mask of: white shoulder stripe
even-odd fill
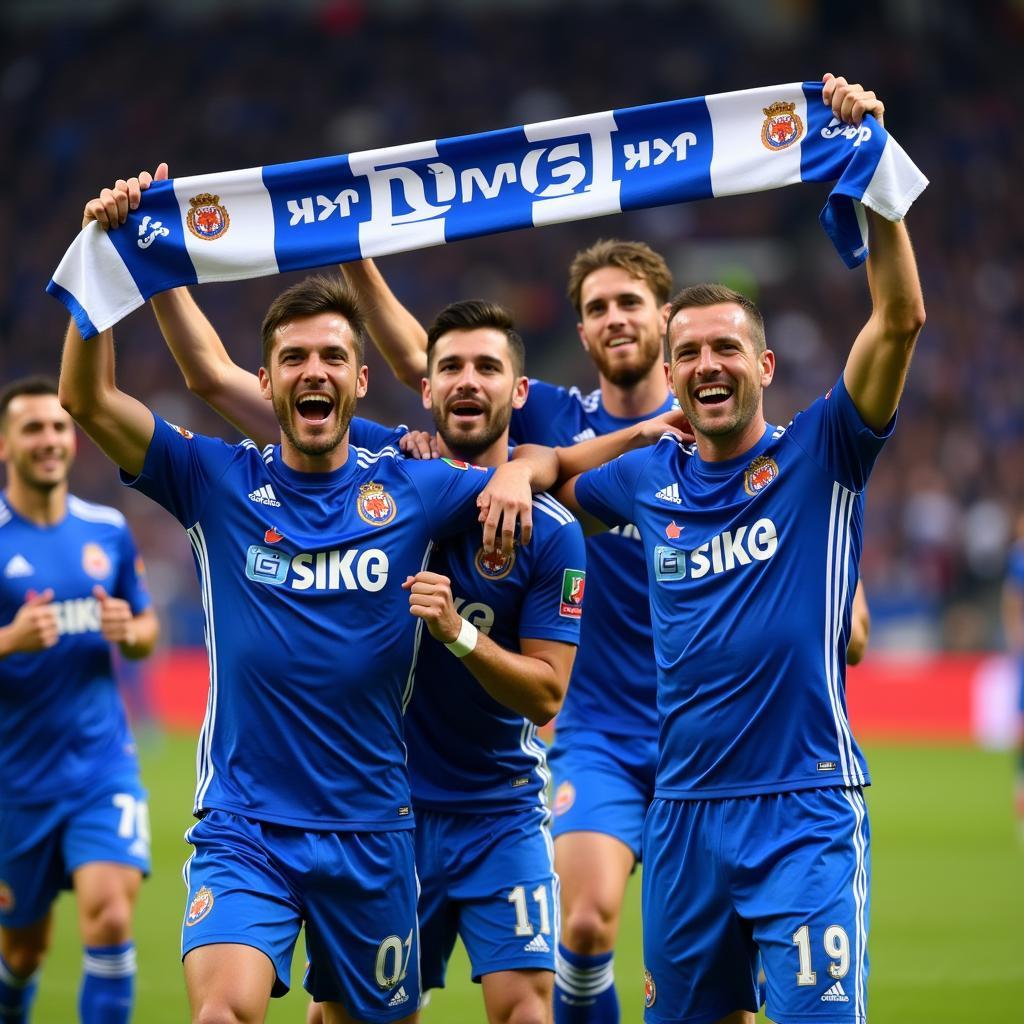
[[[576,519],[569,510],[550,495],[545,492],[540,492],[533,496],[533,507],[543,512],[564,526],[572,522]]]
[[[397,458],[400,454],[398,450],[391,446],[387,446],[377,452],[373,452],[367,449],[353,445],[357,458],[357,464],[362,468],[367,468],[377,462],[382,458]]]
[[[89,503],[73,495],[68,496],[68,512],[77,518],[93,522],[101,522],[116,526],[125,526],[126,520],[122,513],[113,508]]]

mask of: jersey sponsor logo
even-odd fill
[[[275,529],[277,528],[271,527],[265,531],[264,538],[264,542],[268,544],[275,544],[281,541],[285,536]]]
[[[384,526],[395,518],[397,508],[394,498],[386,492],[382,484],[371,481],[360,486],[357,501],[357,511],[361,519],[374,526]]]
[[[26,558],[19,553],[14,555],[8,562],[4,569],[4,578],[18,578],[33,575],[35,571],[33,566],[28,562]]]
[[[220,196],[209,193],[202,193],[189,199],[190,207],[186,215],[186,223],[189,230],[194,236],[203,240],[214,240],[224,235],[229,228],[230,218],[227,209],[220,201]]]
[[[646,1008],[651,1008],[656,1001],[656,986],[652,975],[650,971],[646,969],[644,971],[644,999]]]
[[[677,525],[673,519],[665,528],[665,535],[670,540],[677,540],[685,527]]]
[[[481,546],[475,557],[474,562],[476,570],[485,578],[491,580],[499,580],[508,576],[515,563],[515,551],[507,556],[500,551],[488,552]]]
[[[779,468],[775,460],[762,454],[754,459],[745,472],[744,479],[744,487],[747,494],[752,496],[761,491],[779,476]]]
[[[821,1002],[835,1002],[848,1003],[849,999],[840,982],[836,981],[821,997]]]
[[[93,596],[56,602],[51,606],[54,610],[59,635],[74,635],[100,631],[100,604]]]
[[[796,102],[778,101],[763,109],[765,117],[761,132],[761,139],[764,146],[770,150],[777,151],[787,148],[800,139],[804,131],[802,119],[795,112]]]
[[[523,948],[524,952],[550,953],[550,947],[542,934],[538,932]]]
[[[495,616],[493,608],[485,603],[476,601],[468,602],[465,598],[453,597],[454,610],[466,619],[482,633],[489,634],[494,624]]]
[[[761,518],[750,527],[742,526],[734,531],[724,531],[698,547],[688,551],[664,545],[657,545],[654,550],[654,564],[656,580],[663,582],[687,579],[696,580],[708,575],[716,576],[744,565],[766,561],[774,555],[778,547],[778,534],[772,519]]]
[[[312,590],[316,592],[347,590],[380,591],[387,584],[389,564],[386,552],[376,548],[361,550],[356,548],[309,552],[301,552],[291,556],[279,550],[252,544],[247,551],[245,575],[252,581],[273,586],[285,586],[294,591]]]
[[[214,904],[214,895],[211,889],[204,884],[196,893],[189,904],[185,919],[185,925],[190,927],[195,925],[209,914]]]
[[[273,507],[281,507],[281,502],[277,499],[271,484],[261,486],[248,494],[249,501]]]
[[[662,488],[655,493],[655,498],[661,500],[678,505],[682,504],[679,489],[679,484],[676,482]]]
[[[85,572],[94,579],[103,580],[111,573],[111,561],[105,550],[96,542],[87,542],[82,549],[82,566]]]
[[[552,809],[555,816],[561,816],[571,809],[575,801],[576,794],[575,789],[572,783],[566,780],[561,783],[556,790]]]
[[[0,880],[0,912],[7,913],[13,911],[15,904],[15,898],[14,893],[10,886],[2,880]]]
[[[188,440],[192,439],[194,436],[193,432],[184,427],[171,423],[167,424],[175,431],[184,438]]]
[[[582,613],[586,574],[584,570],[566,568],[563,573],[562,589],[559,614],[563,617],[580,618]]]

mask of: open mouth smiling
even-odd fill
[[[314,392],[302,395],[296,400],[295,407],[300,416],[305,420],[317,422],[321,422],[329,417],[335,406],[334,398],[323,392]]]

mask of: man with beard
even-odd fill
[[[562,931],[559,940],[554,1006],[556,1024],[613,1024],[619,1020],[619,1004],[614,985],[613,954],[627,882],[641,856],[642,821],[654,791],[657,740],[656,673],[646,578],[638,532],[629,524],[587,540],[588,604],[581,631],[581,643],[550,758],[554,778],[553,825],[556,870],[561,880]],[[579,338],[598,371],[599,387],[587,394],[531,379],[528,399],[513,412],[509,431],[514,442],[566,446],[635,426],[676,406],[663,371],[661,348],[672,278],[663,258],[644,243],[606,239],[577,254],[569,270],[568,295],[577,313]],[[344,265],[343,272],[367,305],[370,333],[400,379],[416,388],[423,371],[425,343],[422,329],[393,295],[372,260]]]
[[[869,783],[866,765],[850,731],[845,704],[845,658],[861,543],[864,489],[875,459],[890,431],[925,310],[907,229],[868,212],[872,240],[866,268],[873,310],[851,349],[842,375],[830,391],[785,427],[772,427],[763,418],[763,391],[774,378],[775,356],[766,346],[762,318],[752,301],[718,284],[686,288],[672,301],[665,350],[673,389],[697,437],[695,450],[668,439],[571,480],[557,493],[595,528],[633,522],[640,528],[648,570],[662,721],[655,799],[645,821],[643,899],[648,1024],[678,1024],[683,1021],[751,1022],[758,1005],[757,967],[763,961],[771,1020],[863,1023],[866,1015],[868,884],[868,827],[862,787]],[[823,99],[840,121],[859,126],[868,112],[881,121],[884,107],[873,93],[826,74]]]
[[[491,551],[500,520],[503,554],[512,555],[513,514],[522,511],[523,542],[529,541],[529,468],[520,463],[487,470],[452,461],[408,462],[348,445],[348,431],[356,402],[366,391],[363,320],[351,295],[336,279],[308,278],[279,295],[264,318],[259,390],[280,424],[280,444],[260,449],[249,439],[235,446],[167,424],[115,385],[111,331],[85,344],[72,322],[65,345],[60,400],[121,469],[127,482],[164,505],[188,530],[203,591],[211,669],[209,710],[200,736],[196,801],[182,949],[193,1019],[262,1020],[270,997],[287,991],[293,947],[303,922],[310,961],[306,984],[328,1022],[414,1020],[420,990],[411,805],[401,719],[418,637],[401,584],[424,569],[433,540],[476,525],[480,493],[491,479],[485,538]],[[135,178],[87,203],[85,220],[114,226],[139,196]],[[471,638],[461,633],[453,653],[468,654]]]
[[[76,893],[84,957],[78,1012],[84,1024],[127,1022],[132,1010],[135,967],[132,921],[134,903],[149,862],[148,813],[135,748],[113,674],[111,644],[130,659],[146,657],[157,641],[158,623],[144,586],[140,562],[123,516],[114,509],[90,504],[68,493],[68,474],[76,452],[75,426],[58,401],[55,384],[39,377],[12,382],[0,395],[0,460],[6,464],[7,487],[0,499],[0,769],[0,1020],[28,1022],[39,969],[50,941],[53,900],[69,883]]]

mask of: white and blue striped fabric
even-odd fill
[[[704,198],[759,191],[805,181],[836,183],[821,214],[821,222],[848,266],[857,266],[867,255],[863,204],[889,220],[899,220],[928,182],[893,138],[870,117],[858,128],[838,123],[822,101],[822,83],[794,83],[592,114],[461,137],[312,160],[155,182],[122,229],[108,233],[91,223],[72,244],[46,289],[67,306],[85,338],[114,324],[155,293],[180,285],[243,279],[431,246],[474,236]]]

